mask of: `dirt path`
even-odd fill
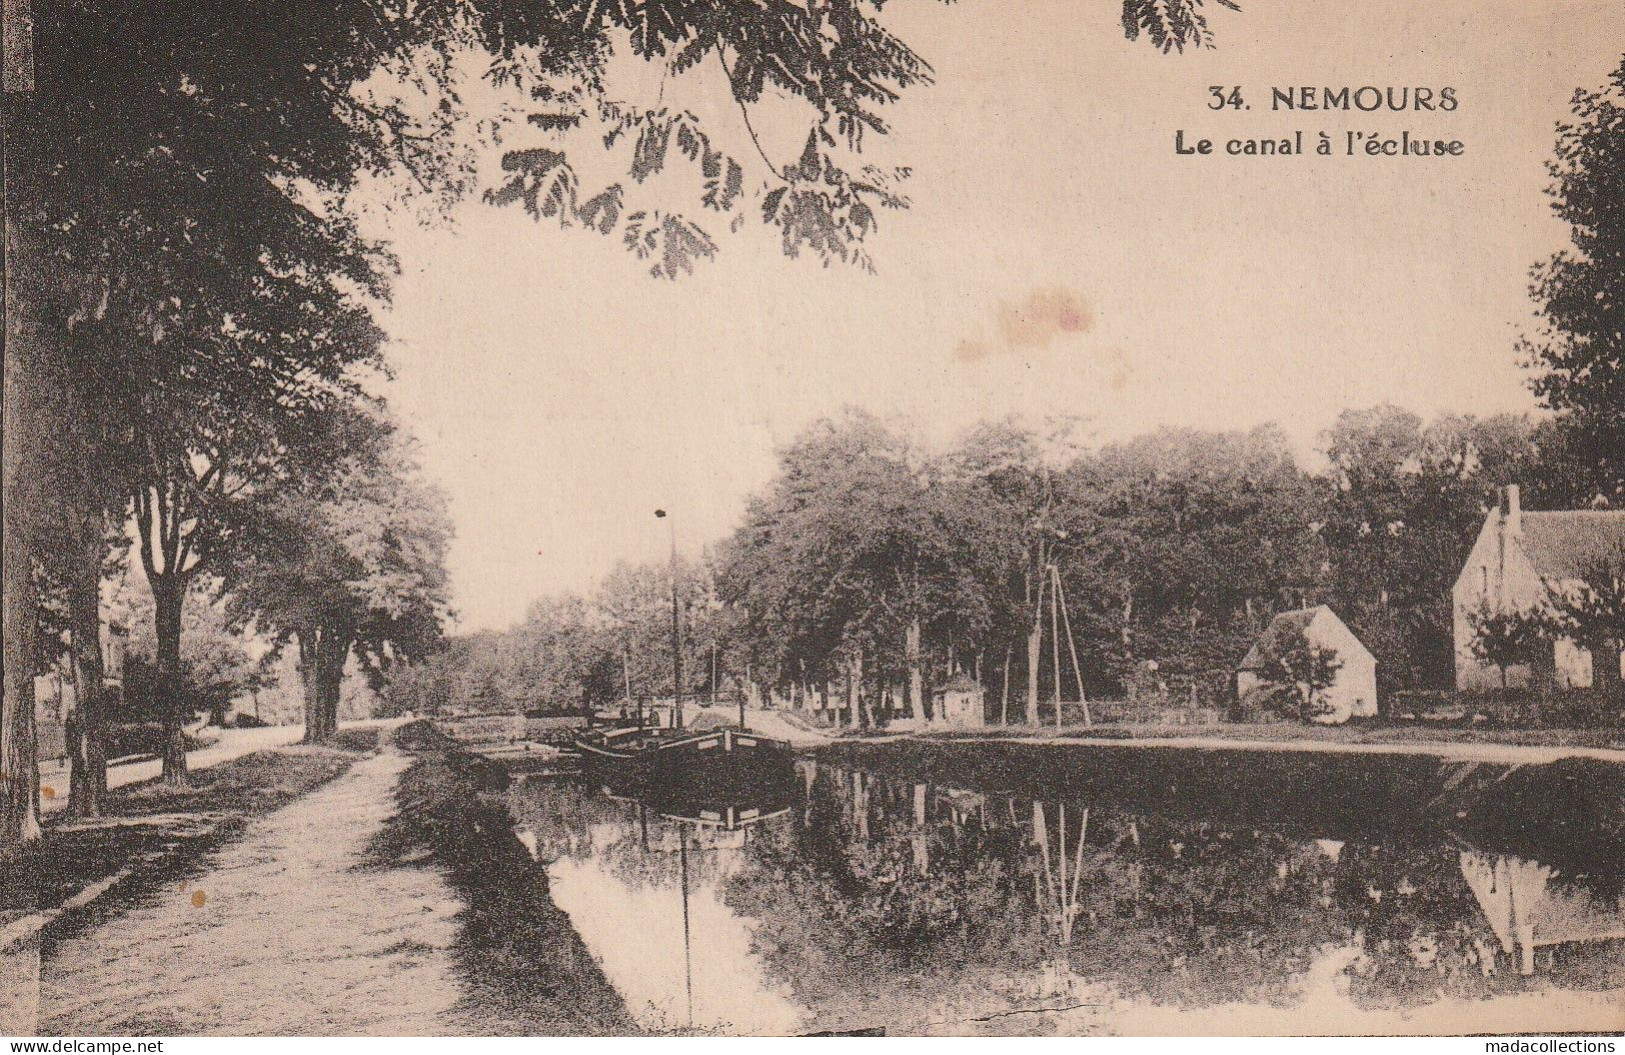
[[[392,746],[358,763],[335,782],[252,824],[242,838],[219,853],[193,879],[157,890],[141,904],[43,951],[39,1029],[47,1035],[223,1034],[418,1035],[441,1033],[460,992],[449,953],[461,904],[434,868],[361,867],[371,841],[394,811],[393,788],[409,761]]]
[[[1123,737],[989,735],[979,736],[962,734],[941,738],[949,743],[1015,743],[1039,745],[1120,747],[1325,753],[1369,755],[1425,755],[1448,761],[1471,761],[1512,765],[1549,763],[1564,758],[1590,758],[1625,764],[1625,750],[1601,747],[1502,744],[1482,742],[1419,741],[1394,743],[1367,743],[1309,739],[1297,740],[1241,739],[1196,736],[1160,737],[1147,736]],[[746,723],[758,732],[787,741],[797,748],[810,749],[836,742],[874,743],[910,739],[932,742],[932,734],[896,733],[888,735],[836,737],[792,723],[772,710],[749,710]],[[697,713],[712,713],[729,722],[738,714],[730,708],[699,708]]]
[[[1215,737],[1148,737],[1127,739],[1063,736],[1059,737],[956,737],[956,743],[998,742],[1079,746],[1166,748],[1376,755],[1423,755],[1450,761],[1468,761],[1514,765],[1544,764],[1567,758],[1591,758],[1615,763],[1625,762],[1625,750],[1606,748],[1434,741],[1407,743],[1346,743],[1312,740],[1238,740]]]

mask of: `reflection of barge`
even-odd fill
[[[621,767],[664,769],[671,767],[705,767],[722,762],[738,765],[789,759],[791,751],[787,742],[729,728],[696,732],[663,728],[640,727],[593,731],[576,737],[573,745],[585,760]]]
[[[740,806],[730,804],[698,809],[691,816],[661,811],[660,816],[669,820],[716,828],[726,831],[734,831],[787,814],[791,808],[787,805],[769,809],[758,806]]]
[[[611,797],[635,801],[657,815],[676,822],[728,831],[737,831],[788,812],[798,791],[795,769],[788,753],[766,752],[759,754],[740,753],[737,748],[714,757],[707,754],[704,762],[669,766],[606,765],[590,769]]]

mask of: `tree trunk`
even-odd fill
[[[859,724],[860,702],[862,691],[862,664],[861,651],[856,651],[849,661],[847,676],[847,704],[846,723],[850,728]]]
[[[869,691],[869,687],[864,683],[862,675],[862,662],[860,653],[859,664],[859,671],[860,715],[862,729],[874,729],[877,724],[876,720],[875,703],[880,687],[881,679],[877,678],[874,691]]]
[[[319,648],[319,681],[322,740],[331,740],[337,733],[339,704],[345,663],[348,658],[350,635],[346,632],[328,628],[322,632]]]
[[[908,679],[909,703],[916,719],[929,719],[928,706],[923,696],[923,677],[921,661],[921,624],[917,613],[907,627],[905,639],[905,650],[908,666]]]
[[[349,635],[328,627],[302,629],[298,634],[301,680],[304,698],[304,743],[324,743],[330,741],[337,732],[337,713],[344,663],[348,653]]]
[[[42,486],[42,446],[47,431],[38,406],[42,387],[39,367],[43,354],[40,312],[32,285],[23,285],[23,263],[36,264],[41,256],[18,245],[19,225],[12,222],[12,195],[0,196],[3,207],[4,266],[0,268],[3,284],[3,422],[0,426],[0,476],[3,480],[3,532],[3,601],[3,690],[0,699],[0,861],[22,854],[40,838],[38,762],[34,723],[34,682],[38,625],[37,594],[33,580],[34,551],[28,515]],[[0,151],[8,150],[9,127],[0,127]],[[36,274],[39,268],[30,266],[26,274]]]
[[[5,502],[7,526],[4,532],[3,663],[3,712],[0,716],[0,784],[5,795],[0,807],[0,861],[20,855],[40,838],[39,811],[39,778],[34,723],[35,705],[33,681],[38,617],[30,554],[13,519],[14,502],[9,496]],[[9,420],[6,425],[8,461],[12,426]],[[7,388],[11,389],[11,370],[7,370]],[[6,402],[9,412],[11,401],[8,390]],[[5,490],[13,491],[10,479]]]
[[[81,525],[82,534],[68,589],[69,622],[75,694],[75,720],[70,741],[70,813],[87,818],[100,816],[106,787],[106,760],[103,734],[105,725],[104,667],[100,638],[100,583],[105,544],[101,529],[101,517],[97,514]]]
[[[1622,685],[1620,671],[1620,642],[1616,641],[1602,642],[1600,647],[1592,649],[1593,686],[1608,700],[1618,700],[1622,694]]]
[[[303,629],[296,632],[299,651],[299,662],[298,667],[301,685],[304,732],[301,743],[319,743],[321,725],[320,710],[319,666],[317,659],[318,632],[312,629]]]
[[[185,720],[187,702],[185,698],[180,655],[182,614],[186,589],[183,584],[168,576],[159,579],[153,588],[155,611],[157,685],[160,704],[163,709],[162,771],[164,783],[171,787],[185,787],[190,785],[182,727]]]

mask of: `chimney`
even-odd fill
[[[1521,511],[1520,488],[1518,484],[1509,484],[1502,489],[1501,498],[1501,510],[1504,529],[1509,536],[1516,537],[1521,533]]]

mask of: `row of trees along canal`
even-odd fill
[[[981,682],[1002,718],[1032,723],[1053,718],[1055,696],[1078,700],[1071,648],[1051,636],[1054,582],[1059,579],[1086,693],[1114,696],[1148,659],[1166,680],[1209,680],[1220,695],[1237,663],[1275,612],[1321,602],[1333,605],[1377,655],[1387,690],[1450,685],[1453,670],[1450,587],[1501,484],[1538,480],[1537,500],[1564,507],[1589,492],[1562,424],[1515,417],[1422,419],[1385,405],[1343,414],[1323,438],[1328,467],[1315,473],[1298,466],[1279,429],[1230,434],[1171,429],[1091,450],[1011,422],[978,426],[949,449],[930,452],[861,411],[820,422],[782,451],[778,477],[753,500],[733,537],[677,565],[686,695],[776,692],[796,705],[827,706],[832,681],[849,721],[873,721],[880,710],[920,709],[925,690],[959,672]],[[617,566],[590,595],[544,598],[513,629],[457,637],[443,654],[392,679],[394,704],[427,713],[446,708],[562,710],[671,695],[669,570],[662,564]]]
[[[1091,451],[1071,445],[1064,430],[1037,431],[1012,423],[980,426],[947,451],[930,451],[861,413],[818,424],[783,452],[778,478],[753,500],[738,532],[675,572],[686,621],[683,695],[777,690],[799,700],[845,683],[853,721],[893,702],[917,705],[927,686],[955,671],[969,672],[999,701],[1000,715],[1038,722],[1041,701],[1065,695],[1063,663],[1044,663],[1039,634],[1047,585],[1067,598],[1084,691],[1117,692],[1141,662],[1154,658],[1163,674],[1224,681],[1273,611],[1307,604],[1330,603],[1377,656],[1383,691],[1449,686],[1452,674],[1451,585],[1499,486],[1518,482],[1534,508],[1582,508],[1625,501],[1625,217],[1617,205],[1625,178],[1625,66],[1623,62],[1602,91],[1577,91],[1572,122],[1559,126],[1549,195],[1574,244],[1531,270],[1539,323],[1515,348],[1549,417],[1441,417],[1429,423],[1392,406],[1345,412],[1323,436],[1324,469],[1297,466],[1276,429],[1224,435],[1172,429]],[[402,708],[565,709],[670,693],[665,568],[622,566],[591,595],[540,600],[516,628],[458,638],[436,662],[399,673],[391,695]],[[1595,585],[1583,618],[1564,618],[1563,631],[1583,631],[1600,653],[1625,638],[1625,588],[1614,580]],[[1487,659],[1509,662],[1536,629],[1484,619],[1480,628]]]

